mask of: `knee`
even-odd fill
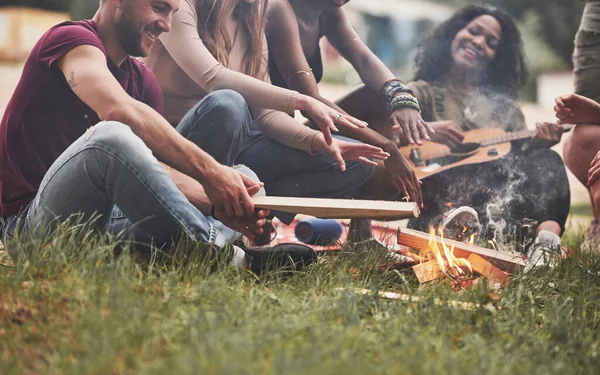
[[[568,168],[575,173],[579,171],[587,171],[589,168],[589,164],[599,149],[600,151],[600,127],[593,125],[578,125],[574,127],[571,135],[565,140],[563,147],[563,157]]]
[[[246,102],[242,95],[235,91],[227,89],[215,91],[206,96],[204,100],[206,100],[212,114],[224,120],[219,122],[220,132],[231,130],[235,131],[244,125],[249,126],[251,119],[250,111]]]
[[[374,174],[375,170],[375,167],[364,163],[355,161],[347,162],[346,163],[347,170],[346,168],[345,174],[359,187],[366,183]]]
[[[150,156],[152,153],[143,140],[134,133],[129,126],[117,121],[103,121],[88,129],[84,135],[86,141],[93,142],[96,146],[113,151],[118,151],[119,153],[140,152],[147,152]]]
[[[232,168],[240,172],[254,181],[259,182],[261,182],[257,174],[248,167],[242,164],[238,164],[240,165],[236,165]],[[266,196],[266,192],[264,188],[265,187],[263,187],[254,196]]]

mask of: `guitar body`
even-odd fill
[[[507,136],[507,132],[498,128],[486,128],[482,129],[476,129],[464,132],[465,137],[462,144],[457,146],[452,150],[447,146],[439,143],[429,142],[420,147],[411,145],[398,148],[414,170],[417,178],[422,179],[430,176],[459,166],[482,163],[498,159],[507,155],[511,149],[511,145],[510,141],[495,144],[488,146],[480,146],[482,142]]]

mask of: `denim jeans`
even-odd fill
[[[267,195],[274,196],[310,197],[317,198],[353,198],[360,187],[373,175],[374,167],[355,161],[346,161],[347,171],[341,171],[334,158],[325,153],[309,154],[305,151],[289,147],[269,138],[262,133],[254,121],[250,126],[248,139],[243,150],[236,160],[239,164],[244,164],[254,171],[265,185]],[[293,214],[277,212],[277,216],[282,222],[289,224],[294,218]],[[334,136],[337,140],[359,143],[353,139],[341,136]]]
[[[48,170],[33,201],[18,215],[2,219],[5,227],[3,239],[6,244],[18,230],[20,236],[38,234],[52,225],[77,213],[83,221],[95,217],[94,225],[100,229],[130,237],[142,243],[152,242],[157,247],[167,246],[183,234],[194,240],[202,241],[222,246],[230,230],[214,219],[205,217],[179,190],[147,146],[127,125],[113,121],[100,123],[94,126],[67,148]],[[240,103],[239,94],[231,91],[219,91],[205,97],[177,127],[181,134],[203,147],[211,148],[225,163],[230,165],[245,139],[245,130],[236,125],[241,119],[229,116],[240,114],[240,108],[230,108]],[[211,139],[198,136],[197,128],[205,123],[214,128],[220,126],[229,130],[224,134],[212,134]],[[238,169],[253,179],[257,179],[256,175],[246,167],[238,165]],[[235,140],[226,136],[235,136]]]
[[[241,95],[231,90],[221,90],[207,96],[201,103],[204,103],[217,92],[223,100],[210,101],[201,107],[197,106],[186,114],[177,127],[180,132],[218,160],[225,164],[235,163],[246,166],[255,173],[264,184],[267,195],[276,196],[335,198],[349,198],[373,175],[374,167],[355,161],[346,161],[347,171],[341,171],[333,157],[323,153],[311,155],[304,151],[284,145],[264,135],[255,122],[245,101]],[[273,212],[279,219],[288,224],[294,219],[294,214],[279,212]],[[357,143],[357,141],[346,137],[334,136],[338,139]],[[221,110],[206,111],[214,106],[222,106]]]

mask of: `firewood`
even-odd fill
[[[490,281],[504,285],[507,284],[509,279],[507,274],[486,260],[482,257],[476,254],[471,254],[467,259],[470,263],[474,271],[489,279]]]
[[[513,273],[525,267],[525,261],[522,254],[490,249],[464,243],[448,239],[444,239],[444,243],[449,247],[454,247],[454,255],[458,258],[467,258],[472,254],[477,254],[500,269],[507,272]],[[426,233],[408,229],[403,229],[398,231],[398,244],[410,247],[422,251],[428,251],[430,235]],[[441,248],[441,238],[437,236],[434,238]]]
[[[314,216],[320,218],[350,219],[354,218],[391,219],[402,219],[418,217],[418,208],[416,204],[412,202],[380,201],[366,200],[336,199],[310,198],[284,197],[277,197],[263,196],[261,197],[253,197],[253,201],[256,208],[268,209]]]
[[[426,262],[415,265],[412,267],[418,280],[422,284],[444,277],[445,275],[441,270],[437,261],[435,260]]]

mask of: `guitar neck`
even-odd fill
[[[489,138],[479,141],[482,146],[489,146],[502,143],[515,141],[523,139],[531,138],[536,134],[536,130],[521,130],[523,131],[511,132],[505,135],[497,137]],[[572,126],[568,125],[563,126],[563,132],[571,131]]]

